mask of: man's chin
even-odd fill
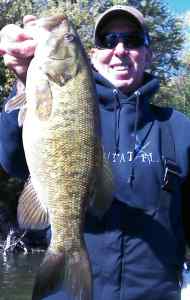
[[[132,91],[133,89],[133,80],[120,80],[114,79],[113,78],[112,83],[115,87],[123,92],[127,93]]]

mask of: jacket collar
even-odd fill
[[[100,104],[104,106],[105,108],[113,110],[115,106],[115,98],[117,95],[117,99],[119,103],[119,105],[126,104],[136,104],[137,95],[140,99],[140,104],[145,104],[145,102],[149,103],[149,99],[154,95],[159,88],[159,80],[152,75],[147,73],[145,73],[143,85],[137,90],[130,94],[126,95],[119,90],[114,87],[111,83],[97,72],[93,71],[96,84],[97,92],[100,100]]]

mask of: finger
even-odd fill
[[[7,40],[9,41],[13,41],[17,40],[17,37],[21,34],[23,34],[23,29],[22,29],[18,26],[13,24],[9,24],[5,26],[1,29],[0,34],[1,41]]]
[[[39,19],[35,16],[33,15],[27,15],[25,16],[24,16],[23,20],[23,24],[24,26],[28,25],[28,24],[36,21],[37,20]]]
[[[5,54],[3,58],[4,58],[5,65],[12,71],[16,74],[17,78],[18,78],[22,81],[25,82],[26,78],[27,71],[29,64],[31,60],[30,58],[21,59],[16,57]]]
[[[31,39],[32,40],[28,40],[17,42],[8,43],[8,42],[3,44],[2,49],[7,52],[5,53],[8,54],[12,56],[14,56],[18,58],[24,58],[22,59],[33,56],[35,51],[36,46],[36,42],[35,41]]]
[[[24,16],[23,20],[23,24],[24,26],[29,25],[30,22],[37,20],[37,17],[33,15],[28,15]]]
[[[0,56],[2,56],[7,52],[5,50],[0,47]]]
[[[0,32],[0,50],[1,48],[6,51],[6,45],[9,44],[16,42],[20,42],[24,41],[31,40],[33,39],[33,35],[31,35],[31,32],[19,27],[19,26],[13,24],[9,24],[4,27],[3,28]],[[12,47],[13,49],[14,45],[14,43]]]
[[[23,59],[22,57],[22,59],[18,57],[18,58],[14,56],[8,55],[10,54],[5,54],[3,58],[4,58],[4,61],[6,65],[7,66],[14,70],[15,66],[21,65],[19,66],[23,67],[26,63],[27,65],[29,60],[28,58]]]

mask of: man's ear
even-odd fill
[[[145,69],[148,69],[150,66],[152,62],[152,59],[153,53],[151,48],[146,48],[145,64]]]
[[[91,48],[88,54],[89,54],[89,55],[91,62],[92,65],[95,66],[97,59],[98,52],[99,52],[97,48]]]
[[[91,48],[88,54],[89,54],[90,57],[93,61],[94,56],[95,58],[97,53],[98,53],[98,49],[96,48]]]

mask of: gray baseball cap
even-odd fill
[[[99,16],[95,24],[94,35],[94,42],[96,46],[98,44],[99,36],[109,18],[114,18],[115,16],[126,15],[126,18],[134,19],[134,22],[136,22],[142,30],[142,31],[147,39],[147,46],[149,45],[150,41],[150,40],[147,27],[146,26],[144,17],[140,11],[134,7],[132,6],[118,5],[114,5]]]

